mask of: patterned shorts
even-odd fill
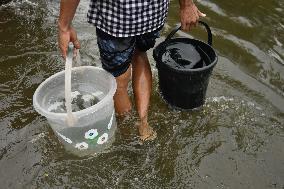
[[[100,53],[102,63],[102,67],[107,71],[111,73],[115,78],[125,73],[130,65],[131,61],[135,48],[141,51],[145,52],[150,49],[154,47],[156,39],[160,36],[160,31],[162,27],[154,31],[137,36],[129,37],[114,37],[108,34],[97,28],[96,30],[97,36],[97,41]]]

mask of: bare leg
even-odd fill
[[[152,88],[152,75],[150,66],[148,58],[146,53],[138,50],[136,48],[132,61],[133,70],[132,81],[133,87],[136,107],[140,118],[140,123],[138,127],[139,135],[140,133],[140,138],[143,140],[151,139],[151,137],[155,137],[155,134],[153,130],[148,124],[147,115],[148,117],[148,110],[150,99],[151,92]]]
[[[119,115],[124,115],[130,112],[131,110],[132,105],[131,104],[130,98],[129,98],[127,89],[128,87],[128,83],[130,79],[131,73],[131,66],[130,66],[127,71],[123,74],[117,77],[116,78],[117,85],[117,89],[114,96],[114,104],[116,112]]]

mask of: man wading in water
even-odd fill
[[[136,107],[140,118],[138,129],[141,140],[150,140],[156,138],[156,132],[148,124],[147,117],[151,91],[152,85],[152,75],[150,65],[147,56],[146,51],[154,47],[156,38],[159,37],[159,33],[165,22],[168,10],[169,0],[91,0],[88,15],[88,22],[92,24],[96,27],[97,39],[99,49],[102,63],[102,67],[116,77],[117,89],[114,98],[115,109],[117,114],[122,115],[130,113],[132,105],[127,91],[128,83],[132,74],[132,81]],[[80,44],[78,40],[76,32],[71,24],[73,18],[80,0],[61,0],[60,9],[60,14],[58,23],[59,33],[58,39],[59,43],[59,47],[63,56],[66,57],[67,49],[69,42],[73,43],[76,49],[80,49]],[[179,0],[180,6],[180,19],[183,30],[187,31],[198,22],[199,17],[206,16],[198,10],[192,0]]]

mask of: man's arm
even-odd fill
[[[191,27],[196,25],[200,17],[204,17],[207,16],[198,10],[198,9],[193,2],[193,0],[179,0],[180,6],[180,20],[181,22],[182,30],[187,31],[189,31]]]
[[[66,57],[68,45],[70,41],[71,42],[73,43],[75,48],[78,49],[80,48],[80,44],[77,38],[77,34],[73,27],[71,25],[74,16],[78,5],[80,1],[81,0],[61,0],[60,5],[60,13],[58,23],[58,39],[59,47],[64,58]]]

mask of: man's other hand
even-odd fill
[[[200,17],[204,17],[207,15],[201,12],[200,12],[194,3],[192,3],[186,6],[181,6],[180,9],[180,20],[183,32],[184,31],[188,31],[193,27],[191,26],[196,26]]]

